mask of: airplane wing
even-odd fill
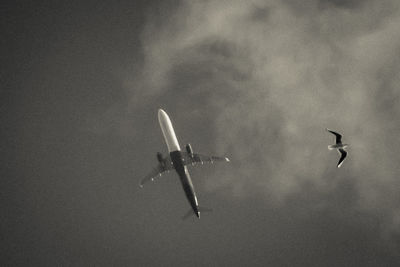
[[[182,152],[182,153],[184,157],[184,165],[192,165],[208,163],[214,164],[212,163],[216,162],[227,162],[231,161],[226,157],[210,156],[208,156],[194,153],[190,154],[186,152]]]
[[[174,168],[173,164],[169,157],[167,158],[165,158],[162,163],[159,163],[157,167],[154,168],[152,172],[151,172],[142,179],[139,185],[142,187],[148,182],[151,181],[153,181],[158,178],[161,177],[164,172],[168,172]]]

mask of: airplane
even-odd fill
[[[157,154],[158,166],[153,171],[143,178],[140,184],[140,188],[149,181],[153,181],[157,178],[161,177],[163,173],[168,172],[174,169],[179,176],[183,189],[190,204],[191,208],[183,218],[184,220],[193,213],[200,219],[200,211],[210,211],[210,209],[199,207],[198,202],[194,188],[187,166],[189,165],[193,166],[197,164],[212,163],[220,161],[225,162],[231,161],[226,157],[209,156],[193,153],[193,150],[190,144],[185,145],[186,151],[181,151],[175,132],[170,119],[166,112],[160,108],[158,111],[158,120],[169,152],[169,156],[163,157],[162,153],[158,152]]]
[[[340,168],[344,161],[348,153],[345,150],[345,148],[349,146],[348,144],[343,144],[341,140],[342,139],[342,135],[338,133],[327,128],[325,130],[331,133],[336,136],[335,144],[333,145],[329,145],[328,148],[330,150],[337,149],[338,152],[341,156],[338,163],[337,162],[337,167]]]

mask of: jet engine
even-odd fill
[[[186,150],[189,155],[192,155],[193,154],[193,150],[190,144],[187,144],[186,146]]]
[[[159,163],[163,164],[163,160],[164,162],[162,153],[158,152],[157,155],[157,159],[159,162]]]

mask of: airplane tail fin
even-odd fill
[[[198,211],[198,214],[197,214],[192,210],[194,209],[190,209],[182,218],[182,220],[184,220],[188,219],[188,218],[192,216],[190,215],[196,215],[199,219],[200,217],[200,212],[210,212],[214,211],[210,208],[204,207],[197,207]]]

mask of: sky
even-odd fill
[[[1,237],[0,262],[5,266],[400,266],[400,183],[399,179],[400,85],[400,3],[396,0],[309,0],[191,1],[118,1],[107,3],[84,1],[25,3],[21,1],[8,1],[0,10],[2,39],[0,103],[1,135],[0,223]],[[170,116],[181,147],[190,142],[195,152],[230,157],[230,164],[189,167],[200,205],[212,208],[214,212],[182,221],[182,217],[190,208],[176,174],[170,173],[141,190],[137,184],[157,165],[156,152],[168,153],[157,119],[158,108],[164,109]],[[335,167],[340,155],[326,148],[335,140],[326,127],[342,133],[344,142],[349,144],[348,157],[340,169]]]

